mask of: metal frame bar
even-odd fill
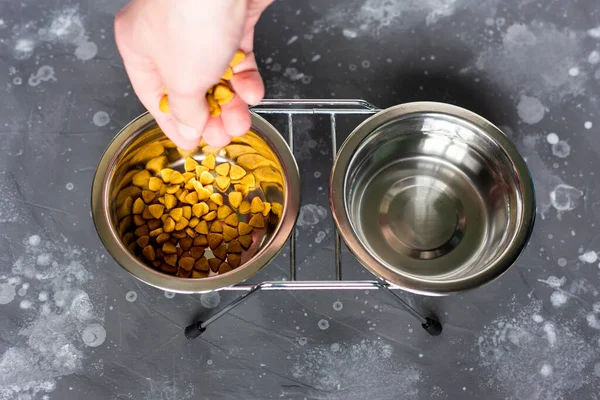
[[[220,310],[205,321],[198,321],[185,329],[186,338],[192,339],[203,333],[209,325],[239,305],[245,300],[259,291],[300,290],[358,290],[381,289],[388,293],[405,309],[420,322],[423,328],[430,334],[435,336],[441,333],[442,327],[437,318],[424,316],[408,304],[393,291],[402,288],[381,280],[344,281],[342,271],[343,267],[341,251],[341,241],[338,231],[335,232],[335,280],[309,281],[296,281],[296,238],[294,230],[290,238],[290,268],[288,281],[267,281],[257,284],[240,284],[222,289],[226,291],[241,291],[245,292]],[[267,99],[251,109],[256,113],[268,115],[281,114],[287,115],[288,135],[288,144],[293,154],[294,146],[294,115],[329,115],[330,119],[332,154],[332,163],[335,159],[337,154],[337,115],[371,115],[379,111],[379,108],[361,99]]]

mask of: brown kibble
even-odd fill
[[[150,261],[154,261],[155,259],[155,252],[154,248],[150,245],[148,245],[144,247],[142,251],[142,255],[148,260]]]
[[[191,218],[192,214],[191,210],[191,206],[187,205],[186,205],[182,207],[183,213],[183,217],[189,220]]]
[[[219,206],[221,206],[224,204],[223,200],[223,196],[219,193],[213,193],[212,195],[211,193],[210,200],[212,201]]]
[[[181,248],[177,247],[176,250],[177,254],[176,252],[178,258],[181,258],[183,254],[183,250]]]
[[[197,234],[193,229],[188,226],[189,227],[185,228],[185,232],[187,236],[193,239],[194,238],[198,235]]]
[[[186,203],[194,205],[195,204],[198,202],[198,195],[196,191],[189,193],[185,196],[185,199],[184,199]]]
[[[226,245],[223,243],[216,248],[212,250],[214,256],[222,260],[224,260],[227,256],[227,245]]]
[[[218,219],[221,220],[225,219],[228,216],[233,213],[232,209],[228,206],[224,205],[218,207],[217,216]]]
[[[187,218],[182,217],[179,221],[177,221],[175,226],[175,230],[178,231],[185,229],[188,226],[189,220],[185,219]]]
[[[133,232],[128,232],[123,235],[122,239],[124,243],[129,244],[135,240],[135,236],[134,236]]]
[[[201,234],[206,235],[209,233],[208,230],[208,225],[207,221],[203,220],[202,219],[194,229],[197,233]]]
[[[203,215],[203,208],[202,204],[204,203],[197,203],[192,206],[192,213],[194,216],[199,218],[200,217]]]
[[[212,258],[208,260],[208,263],[211,270],[216,273],[216,271],[217,273],[222,262],[220,259],[216,258]]]
[[[222,224],[218,221],[216,221],[212,223],[210,230],[210,232],[215,233],[221,233],[223,232],[223,228]]]
[[[239,235],[246,235],[251,233],[253,229],[249,224],[244,222],[240,222],[238,226],[238,229]]]
[[[146,220],[140,215],[133,215],[133,221],[136,226],[140,226],[146,224]]]
[[[249,222],[250,225],[255,228],[264,228],[265,224],[264,218],[262,214],[261,214],[258,213],[253,215]]]
[[[172,175],[171,176],[170,183],[173,184],[177,185],[183,183],[184,181],[183,175],[178,171],[173,171]]]
[[[163,252],[166,254],[172,254],[177,252],[176,248],[174,244],[170,242],[165,242],[162,247]]]
[[[188,251],[191,247],[194,239],[187,237],[185,238],[184,238],[179,241],[179,245],[184,251]]]
[[[169,194],[175,194],[181,190],[181,189],[179,185],[168,185],[170,186],[165,186],[165,192]]]
[[[153,218],[158,219],[163,215],[164,209],[165,208],[163,205],[159,204],[153,204],[149,206],[148,207],[149,211]]]
[[[213,185],[207,185],[203,187],[211,193],[211,195],[215,192],[214,187]]]
[[[194,228],[199,224],[200,220],[199,218],[195,217],[194,217],[190,219],[188,226],[193,229]]]
[[[226,145],[225,149],[228,155],[231,159],[235,159],[241,155],[243,154],[252,153],[257,153],[256,149],[250,146],[243,145],[237,144],[231,144],[227,146]]]
[[[147,225],[145,225],[138,227],[134,232],[135,236],[140,237],[145,236],[149,234],[149,229]]]
[[[271,203],[268,202],[264,202],[264,208],[262,212],[262,214],[264,217],[268,216],[269,213],[271,209]]]
[[[130,251],[131,253],[132,251],[132,253],[136,251],[137,247],[137,243],[135,242],[130,243],[128,246],[127,246]]]
[[[142,213],[142,217],[145,219],[153,219],[153,217],[151,213],[150,212],[148,207],[145,207]]]
[[[219,105],[223,105],[226,104],[232,100],[235,95],[229,87],[227,83],[219,83],[213,87],[213,96]]]
[[[156,258],[160,258],[160,259],[164,258],[165,254],[162,250],[163,249],[159,248],[155,250],[156,254]]]
[[[167,192],[167,187],[166,185],[162,185],[158,193],[159,196],[164,196]]]
[[[218,189],[222,192],[224,192],[229,188],[231,181],[229,177],[221,176],[217,176],[215,179],[215,183]]]
[[[194,258],[190,257],[182,257],[179,261],[179,266],[187,271],[190,271],[193,267],[195,262]]]
[[[150,171],[155,175],[156,175],[164,168],[168,165],[168,161],[167,157],[163,155],[164,156],[159,156],[151,159],[146,163],[145,168],[145,169]]]
[[[198,166],[199,165],[197,161],[193,158],[191,157],[187,157],[184,163],[184,167],[185,171],[195,171],[196,166]]]
[[[220,275],[221,274],[224,274],[228,272],[232,271],[232,269],[230,265],[226,262],[223,262],[220,266],[218,271]]]
[[[205,172],[202,172],[199,180],[202,185],[208,185],[212,184],[215,180],[214,176],[209,172],[207,171],[203,171]]]
[[[206,221],[210,221],[214,220],[217,216],[217,212],[215,211],[210,211],[210,212],[203,216],[203,217]]]
[[[152,203],[156,197],[156,193],[151,191],[152,190],[143,190],[142,193],[142,198],[145,203],[148,204]]]
[[[280,203],[274,202],[271,205],[271,209],[273,213],[274,214],[279,217],[281,217],[283,209],[283,207]]]
[[[249,213],[251,208],[251,204],[248,201],[244,200],[240,205],[240,206],[238,211],[242,214],[247,214]]]
[[[195,238],[194,237],[193,245],[196,246],[205,246],[208,244],[207,237],[206,235],[200,235]]]
[[[231,80],[233,78],[234,74],[232,69],[231,66],[228,66],[226,71],[225,72],[222,76],[221,79],[227,80]]]
[[[240,183],[247,186],[248,187],[252,188],[256,186],[256,183],[255,176],[251,173],[243,177],[240,181]]]
[[[228,242],[236,238],[238,235],[237,229],[227,225],[223,225],[223,236],[225,241]]]
[[[207,167],[200,165],[199,165],[195,167],[196,179],[198,179],[199,180],[202,173],[202,172],[207,171],[209,171]]]
[[[152,237],[157,237],[161,234],[163,233],[163,228],[158,228],[149,232],[149,236]]]
[[[238,241],[239,241],[243,248],[247,250],[251,245],[253,241],[252,237],[253,236],[249,235],[238,236]]]
[[[187,190],[181,190],[181,191],[175,194],[179,201],[183,203],[184,202],[186,202],[186,197],[189,193],[189,191]]]
[[[118,195],[116,200],[116,204],[117,208],[121,206],[125,201],[128,197],[136,198],[140,196],[142,192],[141,189],[135,186],[128,186],[120,191]]]
[[[208,204],[209,208],[209,211],[217,211],[219,206],[214,202],[211,200],[209,200],[207,204]]]
[[[148,220],[148,226],[150,231],[157,229],[162,226],[162,222],[158,219]]]
[[[179,266],[176,276],[179,277],[186,278],[190,278],[192,275],[192,270],[188,271],[180,267]]]
[[[199,279],[208,277],[208,273],[207,272],[203,272],[195,270],[192,270],[192,275],[190,276],[194,279]]]
[[[194,181],[194,188],[198,194],[198,201],[204,201],[210,198],[211,192],[207,189],[202,186],[200,182],[196,181],[195,183]]]
[[[138,198],[133,202],[132,209],[132,213],[135,214],[141,214],[143,211],[145,207],[145,204],[142,198]]]
[[[240,266],[241,262],[241,258],[240,254],[231,253],[227,255],[227,261],[230,266],[234,269]]]
[[[238,239],[235,239],[231,241],[228,246],[228,252],[231,253],[240,253],[242,252],[242,248],[240,243]]]
[[[230,172],[230,176],[232,180],[239,180],[245,176],[246,175],[246,171],[241,167],[237,165],[233,165],[231,168]]]
[[[169,215],[173,220],[177,222],[181,220],[183,217],[183,209],[179,207],[179,208],[172,209],[169,213]]]
[[[254,197],[256,198],[252,199],[250,211],[253,213],[261,213],[264,209],[264,204],[262,200],[258,197]]]
[[[204,247],[198,246],[194,246],[190,248],[190,254],[194,259],[198,259],[203,256],[205,251]]]
[[[163,231],[163,233],[159,235],[156,239],[157,244],[162,244],[166,242],[170,239],[170,235],[168,233],[164,233]]]
[[[154,260],[156,261],[152,261],[152,265],[156,268],[159,268],[162,263],[162,261],[158,260]]]
[[[262,182],[267,182],[276,183],[281,186],[283,186],[283,180],[281,174],[272,170],[274,169],[270,167],[262,167],[253,171],[257,181]]]
[[[223,240],[223,236],[219,233],[209,233],[207,236],[208,245],[211,249],[215,249],[216,248],[221,244]]]
[[[175,245],[177,243],[177,239],[182,239],[186,237],[187,236],[185,232],[181,231],[175,231],[171,233],[172,239],[173,240]]]
[[[163,181],[159,178],[155,177],[150,177],[148,183],[148,189],[155,192],[160,190],[161,186],[163,185]]]
[[[165,232],[173,232],[175,229],[175,221],[170,217],[168,217],[164,222],[163,228]]]
[[[190,171],[186,172],[185,172],[182,174],[184,178],[184,182],[187,184],[191,179],[195,179],[195,175],[196,176],[194,172],[188,172]],[[194,188],[190,188],[190,190],[192,189]]]
[[[216,164],[216,160],[214,154],[209,154],[202,160],[201,165],[204,166],[210,170],[212,170],[214,169]]]
[[[146,170],[142,170],[132,176],[132,181],[133,185],[140,187],[142,189],[148,189],[148,187],[150,176],[150,172]]]
[[[236,184],[234,185],[234,189],[236,192],[240,192],[244,197],[248,195],[249,191],[249,190],[248,186],[241,184]]]
[[[166,263],[162,263],[160,266],[161,271],[165,273],[173,275],[174,274],[177,272],[177,267],[174,265],[170,265]]]
[[[187,180],[184,186],[185,189],[189,191],[191,191],[195,190],[194,185],[195,182],[197,182],[195,175],[191,179]],[[190,173],[185,173],[184,176],[185,178],[185,174],[192,174]]]
[[[246,58],[246,54],[241,50],[237,50],[229,64],[232,67],[234,67],[238,65]]]
[[[236,213],[232,213],[223,220],[225,223],[233,227],[237,227],[239,221]]]
[[[144,248],[149,245],[150,237],[146,235],[141,237],[136,240],[137,245],[141,247],[142,248]]]
[[[165,255],[164,258],[165,263],[166,263],[172,266],[176,266],[177,262],[177,254],[167,254],[169,255]]]
[[[230,164],[228,163],[222,163],[215,168],[216,173],[221,176],[226,176],[229,174],[230,168]]]
[[[237,209],[240,205],[243,199],[243,197],[242,193],[235,191],[234,192],[230,192],[228,195],[229,203],[234,209]]]
[[[168,209],[169,210],[176,206],[177,202],[177,198],[172,194],[166,194],[164,198],[165,198],[165,202],[164,204],[167,210]]]
[[[261,167],[270,167],[277,168],[277,165],[271,161],[267,159],[261,155],[257,154],[245,154],[238,157],[236,161],[238,165],[246,169],[250,170],[254,170]]]
[[[194,265],[194,269],[203,272],[208,272],[210,267],[209,268],[209,264],[207,258],[203,256],[201,256],[196,262]]]
[[[131,214],[132,212],[133,199],[131,197],[127,197],[126,199],[121,206],[122,207],[119,207],[117,211],[117,215],[119,219],[123,218]]]

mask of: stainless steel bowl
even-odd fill
[[[411,292],[430,295],[442,295],[471,289],[487,283],[504,273],[515,261],[528,241],[534,224],[535,210],[534,188],[527,166],[515,147],[498,128],[474,113],[452,105],[428,102],[416,102],[392,107],[369,118],[354,130],[341,147],[332,172],[330,190],[330,201],[334,219],[344,241],[361,263],[376,275]]]
[[[94,178],[92,190],[92,214],[96,228],[102,241],[114,259],[126,270],[145,283],[169,291],[184,293],[199,293],[218,289],[239,283],[254,275],[270,261],[284,245],[293,229],[299,211],[300,195],[300,184],[298,167],[287,144],[277,130],[261,117],[252,113],[252,127],[250,132],[240,138],[234,138],[234,144],[252,147],[253,151],[266,157],[275,174],[258,180],[258,186],[247,195],[250,199],[256,196],[270,202],[280,202],[283,206],[283,212],[277,223],[253,232],[253,245],[242,253],[242,265],[227,273],[198,279],[182,278],[166,274],[140,261],[128,248],[119,234],[119,225],[123,219],[118,219],[116,202],[120,190],[131,184],[132,171],[142,168],[149,159],[157,156],[157,149],[168,158],[170,168],[183,171],[184,158],[162,132],[151,115],[147,113],[137,118],[120,131],[109,145],[101,159]],[[209,153],[215,154],[218,162],[234,161],[235,156],[228,148],[218,149],[203,144],[190,155],[200,162]],[[249,215],[240,215],[238,220],[247,222]]]

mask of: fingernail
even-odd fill
[[[199,139],[200,137],[200,132],[194,128],[188,126],[179,122],[177,122],[177,128],[180,135],[184,138],[188,140],[192,140]]]

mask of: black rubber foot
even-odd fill
[[[195,323],[186,327],[184,333],[184,334],[187,339],[194,339],[201,335],[206,329],[201,326],[202,322],[203,321],[199,321]]]
[[[437,336],[441,334],[443,329],[441,324],[438,319],[427,317],[426,320],[427,322],[422,324],[422,326],[429,334],[433,336]]]

